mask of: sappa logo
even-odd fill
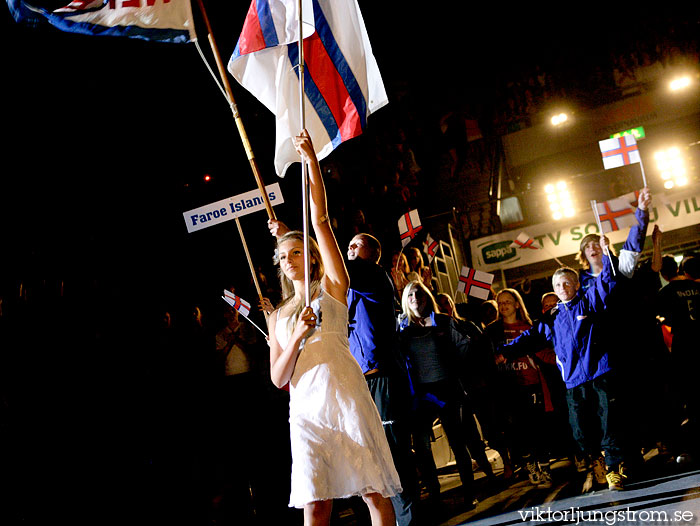
[[[488,245],[482,248],[482,252],[484,263],[491,264],[506,261],[516,256],[516,249],[510,246],[512,241],[502,241]]]

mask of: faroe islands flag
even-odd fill
[[[327,156],[342,142],[361,134],[369,115],[388,103],[386,92],[371,48],[357,0],[303,0],[302,8],[304,40],[304,53],[305,127],[309,132],[319,160]],[[228,65],[229,70],[233,77],[267,107],[276,117],[275,171],[282,177],[290,165],[301,160],[292,143],[292,137],[299,135],[301,127],[298,69],[298,0],[252,0],[239,40]]]

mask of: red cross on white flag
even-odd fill
[[[627,198],[624,196],[601,202],[596,202],[596,207],[601,229],[603,233],[615,231],[634,226],[637,222],[634,209]]]
[[[236,295],[230,291],[225,289],[223,298],[229,305],[235,309],[244,316],[248,317],[250,313],[251,305],[250,303]]]
[[[599,144],[602,155],[605,170],[622,166],[641,162],[640,154],[638,148],[634,135],[626,135],[621,137],[599,141]]]
[[[464,266],[461,271],[457,288],[457,290],[464,293],[468,296],[473,296],[485,300],[488,298],[491,286],[495,275]]]
[[[422,231],[422,227],[417,210],[411,210],[399,218],[398,225],[402,246],[404,247],[409,244],[411,240],[415,238],[418,232]]]
[[[434,258],[436,254],[438,246],[438,241],[433,240],[430,234],[426,234],[426,239],[423,244],[423,252],[427,255],[428,259],[430,264]]]
[[[535,242],[534,238],[529,237],[525,232],[521,232],[511,244],[508,246],[512,248],[533,249],[537,249],[540,247],[535,246]]]

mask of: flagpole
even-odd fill
[[[241,310],[236,309],[237,312],[247,320],[257,329],[264,335],[267,340],[268,336],[257,324],[256,324],[247,316],[241,312],[239,311]],[[224,296],[222,296],[222,300],[223,299],[230,305]],[[231,307],[234,308],[236,307]]]
[[[648,188],[644,169],[643,164],[641,157],[641,151],[640,153],[640,160],[639,164],[640,166],[643,183],[643,187],[646,188]]]
[[[307,163],[302,157],[301,165],[302,175],[302,213],[304,260],[305,286],[305,305],[310,307],[310,271],[309,228],[309,189]],[[299,88],[300,124],[302,133],[306,128],[305,117],[305,104],[304,95],[305,91],[304,78],[303,24],[302,0],[298,0],[298,50],[299,62],[298,66]]]
[[[590,202],[592,206],[593,211],[599,231],[600,235],[604,235],[597,208],[597,200],[591,200]],[[613,275],[616,275],[615,269],[613,263],[611,255],[608,247],[605,247],[605,251],[609,259]]]
[[[258,187],[261,193],[269,219],[276,219],[274,211],[264,186],[253,150],[249,140],[234,98],[227,75],[214,38],[212,28],[202,0],[197,0],[208,33],[207,37],[216,62],[217,66],[237,128]]]
[[[254,285],[261,301],[263,299],[263,295],[260,288],[257,277],[257,273],[254,267],[250,254],[243,232],[238,216],[234,218],[241,239],[246,257],[252,274]],[[269,314],[265,313],[266,320]]]

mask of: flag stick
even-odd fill
[[[597,200],[591,200],[590,202],[592,206],[593,211],[600,234],[604,235],[597,208]],[[613,275],[616,275],[615,269],[613,263],[611,255],[608,247],[605,247],[605,251],[609,259]]]
[[[246,315],[236,309],[238,313],[251,323],[254,327],[260,331],[265,337],[267,340],[268,336],[267,333],[266,333]],[[222,295],[222,299],[227,302],[227,304],[231,305],[230,304],[227,299],[223,296]]]
[[[641,153],[640,156],[640,161],[639,163],[642,177],[643,183],[643,187],[646,188],[648,187],[642,160],[641,159]]]
[[[302,175],[302,213],[304,260],[305,288],[305,302],[306,306],[310,306],[310,267],[309,234],[309,188],[307,164],[302,157],[301,165]],[[301,131],[305,131],[305,96],[304,73],[303,28],[302,5],[302,0],[298,0],[298,50],[299,62],[298,66],[299,88],[300,120]]]
[[[238,216],[237,215],[234,219],[240,235],[246,257],[252,274],[254,284],[259,297],[262,301],[263,296],[258,282],[256,270],[255,270],[250,254],[243,232]],[[268,315],[265,313],[266,320]]]
[[[208,33],[207,37],[216,62],[217,66],[237,128],[258,187],[261,193],[269,219],[276,219],[274,211],[264,186],[256,160],[232,92],[229,81],[214,38],[213,33],[208,16],[204,7],[203,0],[198,0],[198,4]]]

